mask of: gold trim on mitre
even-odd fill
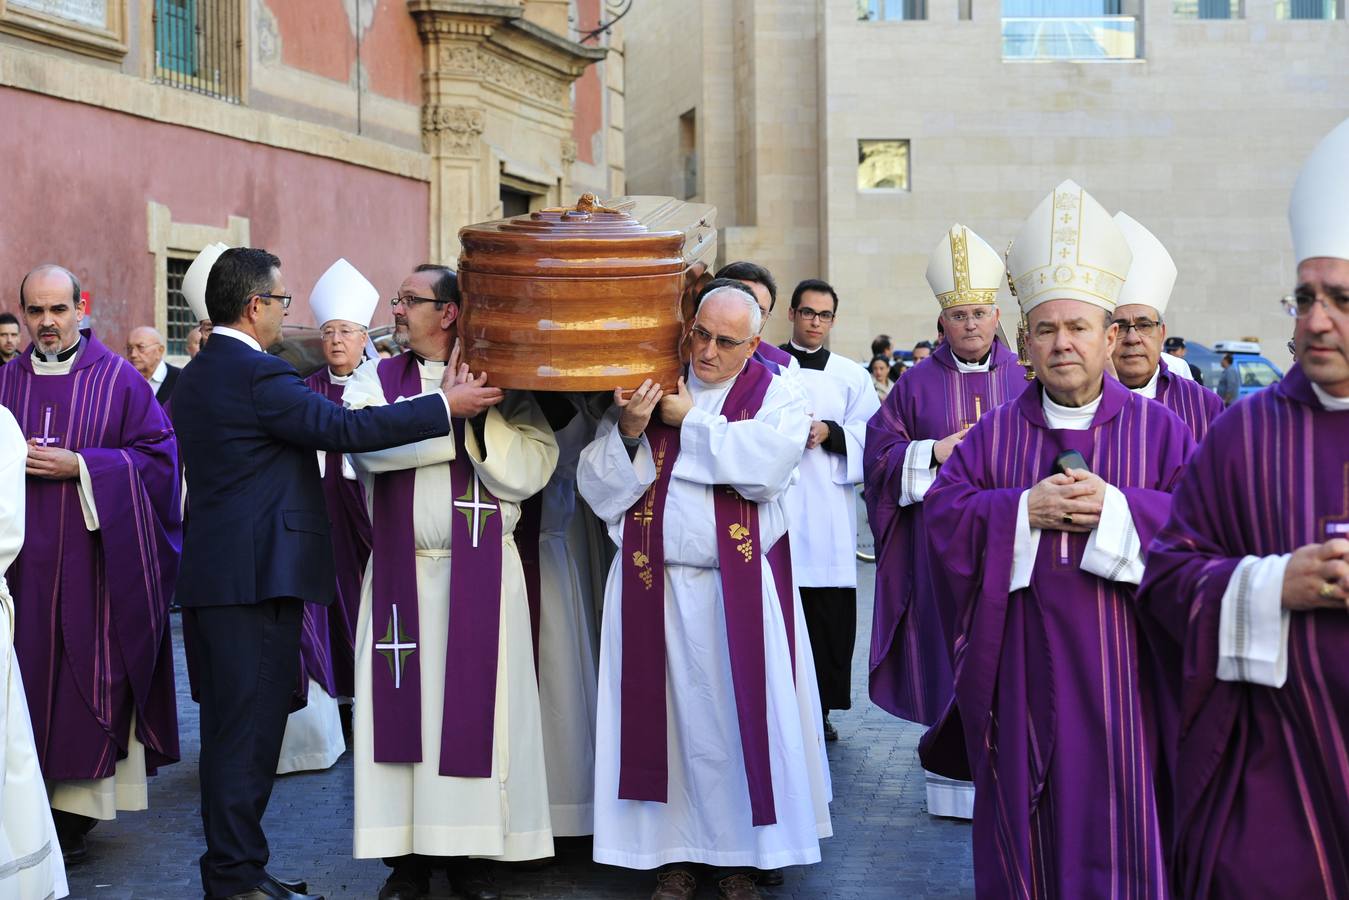
[[[1066,190],[1055,190],[1053,197],[1053,208],[1049,219],[1051,256],[1048,263],[1016,276],[1012,280],[1012,286],[1022,308],[1027,311],[1045,300],[1061,297],[1070,292],[1082,299],[1094,298],[1097,304],[1108,310],[1115,308],[1127,274],[1088,264],[1081,259],[1084,196],[1086,192],[1076,184],[1067,181],[1061,188],[1072,186]],[[1054,297],[1043,297],[1053,292]]]
[[[952,269],[955,286],[954,290],[937,294],[936,298],[943,310],[956,306],[981,304],[996,305],[997,289],[979,289],[971,287],[970,270],[967,237],[968,230],[962,225],[954,225],[949,232]]]

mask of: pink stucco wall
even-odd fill
[[[336,258],[346,256],[387,298],[406,274],[428,254],[428,184],[332,160],[269,147],[21,91],[0,87],[0,308],[17,312],[19,282],[26,270],[43,261],[57,262],[75,271],[93,297],[96,324],[101,337],[119,349],[130,327],[153,322],[155,258],[148,249],[147,200],[167,205],[175,222],[225,227],[231,214],[251,220],[251,245],[266,248],[281,257],[287,287],[296,297],[288,322],[312,324],[306,297],[315,280]],[[391,320],[386,309],[376,313],[376,324]]]

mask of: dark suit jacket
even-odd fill
[[[349,411],[307,388],[289,362],[260,352],[228,335],[215,334],[180,375],[173,398],[174,424],[187,476],[190,509],[175,599],[185,608],[253,604],[280,597],[294,597],[327,606],[332,600],[335,577],[327,513],[314,451],[355,452],[381,449],[450,433],[446,402],[438,395],[361,411]]]
[[[182,368],[166,363],[166,375],[164,380],[156,392],[156,399],[162,407],[166,406],[169,402]]]

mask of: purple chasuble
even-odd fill
[[[944,343],[932,354],[933,365],[917,367],[902,376],[868,424],[864,457],[865,495],[869,520],[876,544],[876,586],[869,668],[871,701],[895,716],[930,726],[940,718],[953,697],[950,652],[954,623],[948,619],[953,604],[934,593],[924,521],[924,502],[899,506],[905,487],[904,459],[913,440],[942,440],[1023,392],[1028,383],[1014,353],[996,340],[990,350],[989,372],[960,373],[949,345]]]
[[[1156,400],[1171,409],[1190,429],[1196,441],[1201,442],[1206,435],[1212,422],[1225,408],[1223,401],[1215,392],[1191,380],[1174,375],[1163,361],[1158,378]]]
[[[924,502],[931,553],[944,564],[932,571],[935,589],[954,606],[954,686],[976,788],[973,830],[976,892],[979,897],[1166,897],[1162,836],[1153,784],[1158,772],[1157,729],[1134,604],[1135,586],[1107,580],[1079,569],[1088,535],[1048,530],[1042,533],[1030,587],[1009,595],[1019,495],[1050,474],[1054,457],[1063,450],[1079,450],[1091,470],[1123,493],[1143,547],[1161,527],[1194,440],[1185,425],[1167,409],[1130,392],[1115,379],[1105,377],[1101,401],[1089,430],[1049,429],[1044,418],[1038,384],[982,418],[948,460]]]
[[[453,498],[447,498],[446,512],[451,518],[451,546],[454,559],[451,566],[448,628],[439,774],[454,777],[487,777],[491,776],[501,600],[502,519],[498,503],[476,475],[465,449],[463,419],[452,420],[457,457],[449,463]],[[372,631],[376,636],[372,656],[372,691],[375,762],[421,763],[420,640],[415,552],[414,499],[416,468],[375,475],[373,513]],[[388,403],[422,394],[418,357],[411,352],[379,362],[377,371]]]
[[[653,419],[646,430],[656,470],[656,480],[625,515],[621,556],[622,647],[619,799],[666,802],[668,791],[668,747],[666,705],[664,510],[672,472],[680,449],[680,431]],[[768,743],[761,553],[758,505],[746,500],[728,485],[713,486],[719,572],[722,589],[734,695],[754,826],[776,824]],[[720,413],[730,422],[752,419],[758,412],[774,374],[751,359],[728,392]]]
[[[1343,610],[1298,611],[1290,613],[1286,682],[1281,688],[1216,680],[1221,600],[1241,559],[1286,554],[1304,545],[1349,536],[1349,412],[1324,410],[1300,367],[1295,365],[1281,382],[1239,402],[1218,419],[1191,462],[1174,501],[1174,514],[1152,546],[1139,601],[1144,618],[1166,639],[1156,642],[1174,680],[1168,687],[1181,700],[1175,734],[1173,882],[1177,896],[1228,898],[1349,898],[1349,636],[1349,620]]]
[[[80,453],[89,472],[101,530],[88,532],[81,509],[78,480],[26,479],[26,545],[6,575],[15,603],[15,639],[43,775],[48,780],[96,779],[113,775],[117,759],[125,757],[133,716],[138,739],[145,745],[147,772],[179,759],[174,674],[167,613],[181,550],[180,488],[177,448],[171,425],[143,376],[84,330],[82,347],[67,375],[36,375],[30,350],[0,369],[0,403],[10,409],[28,440]]]
[[[332,696],[354,697],[354,643],[362,584],[372,545],[371,527],[364,491],[359,481],[342,476],[341,454],[330,453],[326,455],[322,483],[329,520],[336,573],[335,601],[331,606],[318,608],[327,619],[327,630],[322,630],[314,620],[314,634],[327,644],[332,676]],[[305,380],[308,388],[341,405],[345,385],[332,383],[326,366]],[[301,638],[308,632],[310,611],[307,603],[305,629]],[[327,684],[323,678],[315,677],[318,682]]]

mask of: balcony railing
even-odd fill
[[[1100,16],[1096,17],[1003,17],[1002,22],[1003,60],[1125,60],[1137,58],[1137,16]]]

